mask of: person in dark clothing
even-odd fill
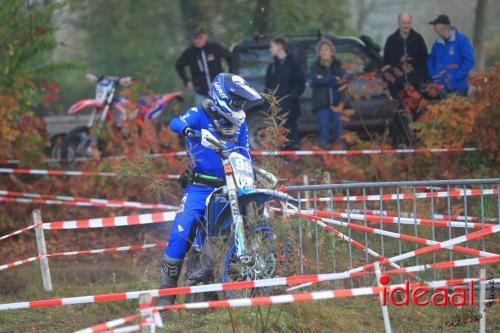
[[[326,39],[323,39],[318,42],[316,49],[318,58],[311,66],[312,106],[317,118],[319,129],[319,144],[324,149],[328,148],[330,132],[330,127],[333,126],[333,143],[340,142],[342,128],[341,115],[335,108],[340,102],[340,97],[338,91],[341,79],[345,74],[344,68],[342,69],[340,61],[335,56],[335,47],[332,42]]]
[[[427,72],[427,47],[423,38],[419,33],[412,29],[412,16],[407,13],[401,13],[398,17],[398,30],[388,37],[384,49],[384,55],[383,60],[384,66],[382,70],[387,79],[389,91],[397,105],[390,131],[393,146],[398,146],[402,144],[410,145],[413,140],[413,134],[409,126],[410,118],[416,115],[405,112],[404,102],[407,90],[404,86],[411,85],[416,91],[421,91],[421,85],[429,79]]]
[[[393,71],[398,68],[400,75],[394,75],[395,81],[389,83],[390,91],[393,98],[398,98],[398,93],[403,89],[405,84],[410,84],[418,91],[420,91],[421,84],[428,80],[427,67],[427,47],[423,38],[419,33],[412,29],[412,16],[406,13],[401,13],[398,18],[398,29],[393,34],[389,36],[385,44],[383,61],[384,69]]]
[[[218,43],[208,42],[208,35],[203,29],[198,28],[193,31],[192,39],[193,45],[184,50],[180,57],[177,60],[175,65],[177,73],[184,83],[187,88],[195,91],[195,105],[201,105],[202,101],[208,98],[210,84],[218,73],[223,72],[221,58],[226,60],[229,68],[228,72],[232,72],[231,63],[231,59],[232,55],[230,51]],[[191,78],[188,78],[185,69],[186,66],[190,66]]]
[[[270,51],[274,58],[274,62],[270,64],[267,68],[265,80],[265,87],[268,92],[276,91],[276,97],[279,101],[279,106],[283,113],[288,113],[285,126],[289,131],[287,137],[290,143],[285,149],[297,149],[299,145],[299,139],[297,125],[297,121],[300,114],[300,109],[299,98],[305,88],[305,77],[300,63],[295,60],[292,55],[287,53],[287,43],[284,38],[278,37],[271,40],[270,45]]]

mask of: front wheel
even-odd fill
[[[293,238],[294,233],[289,224],[283,222],[280,216],[271,216],[264,205],[258,205],[254,202],[250,202],[245,207],[244,219],[247,255],[250,259],[248,263],[243,263],[237,256],[237,251],[234,239],[234,230],[229,238],[219,239],[219,248],[213,252],[220,254],[216,267],[215,276],[219,278],[221,282],[235,282],[266,279],[292,275],[297,271],[297,254],[294,248],[296,242]],[[277,294],[283,292],[287,286],[271,287],[231,290],[224,290],[224,298],[243,298]]]

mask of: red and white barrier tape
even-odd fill
[[[499,193],[498,189],[469,189],[464,192],[463,190],[432,192],[419,192],[414,194],[412,193],[392,194],[374,195],[339,196],[315,198],[302,198],[300,202],[341,202],[348,201],[352,202],[357,201],[380,201],[401,200],[429,198],[445,198],[449,196],[452,197],[473,196],[498,194]]]
[[[155,296],[164,296],[197,292],[217,291],[246,288],[268,287],[282,285],[292,285],[302,283],[313,283],[321,281],[331,280],[334,278],[345,278],[350,276],[355,273],[373,269],[373,262],[341,273],[320,274],[305,276],[286,277],[262,280],[246,281],[209,285],[176,288],[157,290],[151,290],[110,294],[76,297],[51,299],[45,300],[0,304],[0,310],[57,306],[61,305],[74,304],[93,303],[138,298],[140,294],[147,292]],[[395,262],[407,259],[441,249],[445,249],[464,242],[468,240],[472,240],[496,233],[500,231],[500,224],[461,236],[416,250],[401,254],[381,261],[380,264],[385,265],[391,262]],[[311,216],[315,219],[320,217]],[[301,215],[305,214],[295,213]]]
[[[340,226],[346,227],[350,229],[386,236],[393,238],[409,241],[415,243],[433,246],[444,243],[415,236],[378,229],[371,227],[350,223],[335,220],[305,213],[289,211],[290,215],[295,215],[312,220],[319,220],[323,222]],[[447,249],[456,251],[461,253],[478,256],[493,256],[497,254],[456,245],[450,245]],[[329,229],[333,229],[331,227],[327,226]]]
[[[477,151],[477,148],[418,148],[414,149],[375,149],[353,150],[311,150],[289,151],[251,151],[252,156],[297,156],[320,155],[361,155],[394,154],[423,153],[457,152],[466,152]]]
[[[410,273],[426,271],[430,269],[444,269],[452,267],[460,267],[480,265],[485,265],[492,264],[500,262],[500,255],[496,255],[492,257],[473,258],[450,261],[419,265],[385,271],[384,274],[391,274]],[[374,274],[374,271],[364,271],[360,272],[352,273],[351,277],[357,277],[367,275]],[[291,288],[288,290],[293,290],[298,288]]]
[[[451,261],[419,265],[392,270],[388,270],[383,273],[386,274],[394,274],[414,272],[419,272],[431,269],[444,269],[452,267],[460,267],[478,265],[484,265],[496,263],[500,263],[500,255],[494,255],[496,256],[477,258],[473,258]]]
[[[326,231],[333,234],[346,241],[349,242],[355,247],[373,256],[379,260],[379,261],[383,260],[387,259],[386,258],[380,255],[380,254],[373,250],[367,247],[355,240],[351,238],[339,231],[334,229],[327,225],[323,222],[319,220],[312,220]],[[392,262],[389,264],[397,269],[398,269],[402,268],[398,265]]]
[[[6,264],[0,265],[0,271],[3,270],[15,267],[31,262],[36,261],[44,257],[51,257],[70,256],[82,254],[93,254],[112,253],[128,251],[134,251],[152,248],[164,248],[167,244],[167,242],[159,242],[157,243],[125,246],[105,248],[100,249],[86,250],[72,251],[66,252],[50,253],[36,256],[19,260]]]
[[[10,233],[6,235],[0,237],[0,240],[3,240],[25,232],[30,230],[36,227],[37,225],[34,224],[34,225],[29,226],[18,230]]]
[[[103,333],[126,333],[135,332],[143,330],[143,326],[141,325],[130,325],[132,326],[127,326],[119,328],[113,329],[114,330],[103,331]]]
[[[289,151],[285,150],[279,151],[251,151],[252,156],[299,156],[322,155],[367,155],[390,154],[428,153],[466,152],[479,151],[477,148],[465,147],[466,148],[458,147],[456,148],[427,148],[405,149],[376,149],[354,150],[307,150]],[[186,156],[186,151],[178,151],[176,152],[172,152],[149,154],[145,156],[150,158],[167,157],[177,157]],[[73,160],[78,162],[85,161],[116,160],[121,160],[129,158],[128,156],[107,156],[100,159],[86,158],[77,158]],[[1,161],[0,164],[19,164],[21,161],[14,159],[10,159]],[[62,162],[66,159],[46,159],[45,162]]]
[[[51,222],[43,223],[43,229],[55,230],[58,229],[76,229],[97,228],[110,227],[134,225],[150,224],[153,223],[170,222],[174,220],[176,212],[171,211],[167,212],[160,212],[156,213],[135,215],[117,216],[98,218]]]
[[[35,204],[54,205],[70,206],[87,207],[95,207],[118,208],[125,208],[148,209],[161,209],[155,207],[151,207],[139,205],[127,205],[108,203],[85,202],[75,201],[64,201],[56,200],[38,199],[18,198],[4,197],[0,196],[0,203],[4,202],[13,203]],[[174,208],[177,206],[166,206],[170,208]],[[162,210],[166,208],[161,208]]]
[[[243,281],[184,287],[135,291],[116,293],[100,294],[88,296],[82,296],[39,300],[0,304],[0,311],[31,308],[52,307],[66,305],[85,304],[127,300],[139,298],[142,293],[150,293],[154,297],[185,294],[222,291],[227,290],[233,290],[249,288],[255,288],[279,286],[294,285],[302,283],[326,281],[348,278],[360,270],[359,268],[351,270],[351,272],[320,274],[284,277],[268,279]],[[479,279],[455,279],[443,281],[450,284],[460,284],[465,283],[471,280],[477,281]]]
[[[65,176],[94,176],[115,177],[119,174],[115,172],[99,172],[79,171],[57,170],[33,169],[7,168],[0,168],[0,173],[13,174],[21,174],[42,175]],[[179,179],[180,175],[172,174],[160,174],[157,176],[169,179]]]
[[[290,294],[285,294],[274,296],[268,296],[249,298],[245,298],[193,303],[167,305],[163,306],[157,306],[156,309],[160,311],[167,310],[190,309],[224,308],[237,307],[256,306],[272,304],[280,304],[329,299],[347,297],[372,295],[377,294],[385,290],[390,292],[396,288],[406,287],[404,284],[397,284],[395,285],[389,285],[381,287],[376,286],[347,289],[342,289],[326,291],[318,291],[306,293]],[[409,288],[414,288],[426,286],[433,289],[435,288],[468,283],[472,281],[478,281],[477,277],[469,279],[442,280],[426,283],[410,283]],[[500,281],[500,279],[495,279],[495,281]]]
[[[322,291],[299,294],[289,294],[274,296],[270,296],[216,301],[158,306],[153,308],[158,311],[168,310],[187,309],[240,307],[251,306],[256,306],[268,304],[278,304],[307,301],[335,298],[369,295],[373,295],[384,291],[389,292],[398,288],[405,287],[405,284],[382,286],[334,290],[330,291]],[[427,283],[411,283],[408,288],[426,287],[434,289],[439,287],[443,287],[468,283],[478,281],[478,279],[457,279],[453,280],[447,280],[435,281]],[[88,333],[94,331],[83,330],[75,333]],[[105,332],[118,332],[117,330],[113,330]],[[500,281],[500,278],[493,281]],[[136,326],[128,326],[133,328]]]
[[[455,227],[475,229],[479,229],[493,226],[493,224],[486,224],[470,222],[446,221],[435,220],[424,218],[411,218],[387,216],[363,214],[347,213],[323,211],[314,211],[314,214],[323,217],[333,217],[356,220],[371,222],[381,222],[393,224],[397,224],[422,225],[440,227]]]
[[[40,256],[36,256],[32,257],[19,260],[12,262],[6,264],[0,265],[0,271],[3,270],[19,266],[23,265],[27,263],[39,260],[42,257]]]
[[[139,318],[139,314],[133,314],[131,315],[125,316],[121,318],[116,319],[103,323],[84,329],[76,331],[74,332],[77,333],[94,333],[101,332],[104,330],[108,330],[132,321],[138,318]]]
[[[498,256],[497,254],[456,245],[467,241],[487,236],[496,233],[500,231],[500,224],[490,227],[445,241],[441,242],[428,240],[418,237],[387,231],[350,223],[323,218],[315,215],[304,214],[295,210],[287,210],[287,214],[299,216],[312,220],[319,220],[324,222],[346,227],[351,229],[363,231],[411,241],[417,243],[421,243],[428,244],[428,246],[379,261],[381,265],[385,265],[418,256],[427,253],[442,249],[447,249],[469,254],[486,257]],[[373,262],[360,267],[355,268],[339,274],[347,274],[352,278],[356,273],[365,271],[373,268]],[[317,282],[306,282],[300,285],[288,289],[289,291],[306,287]]]
[[[453,215],[437,214],[433,214],[432,219],[435,220],[440,220],[449,221],[453,220],[462,221],[474,221],[476,222],[481,220],[476,216]],[[384,210],[374,210],[366,209],[368,210],[360,209],[354,209],[350,208],[350,213],[361,214],[365,213],[371,215],[378,215],[398,217],[397,212]],[[399,212],[400,217],[413,218],[414,214],[409,212]],[[496,219],[492,218],[484,218],[484,221],[496,221]],[[342,212],[348,212],[345,208]]]
[[[119,328],[112,329],[110,330],[102,331],[102,333],[126,333],[140,331],[142,330],[142,326],[138,324],[134,325],[126,326]]]
[[[54,175],[61,176],[65,175],[68,176],[102,176],[113,177],[118,175],[114,172],[98,172],[78,171],[56,170],[32,169],[0,168],[0,173],[15,174],[21,174],[44,175]]]
[[[23,197],[33,199],[47,199],[46,204],[59,204],[60,201],[68,202],[72,202],[76,203],[69,205],[88,206],[100,206],[105,205],[105,207],[118,207],[144,209],[178,209],[177,206],[170,205],[146,203],[131,201],[108,199],[93,198],[56,195],[21,192],[10,191],[6,190],[0,190],[0,196],[4,196]],[[32,203],[30,200],[25,203]],[[85,203],[89,203],[91,205],[85,205]],[[36,202],[40,204],[44,202]]]
[[[434,244],[412,251],[400,254],[379,262],[382,265],[386,265],[392,262],[396,262],[422,255],[423,254],[433,252],[440,249],[452,249],[453,246],[471,240],[484,237],[488,235],[494,234],[500,231],[500,225],[495,225],[495,226],[487,228],[461,236],[445,241],[439,242],[437,240]],[[320,220],[327,223],[331,223],[344,226],[351,228],[369,232],[369,229],[374,232],[380,233],[380,230],[350,223],[346,223],[330,219],[323,218],[313,215],[305,214],[292,210],[288,210],[287,213],[313,220]],[[373,269],[373,263],[370,263],[363,266],[347,271],[346,273],[355,273]],[[296,289],[312,284],[309,282],[293,288]],[[473,249],[469,249],[473,251],[486,254],[485,252]],[[400,236],[399,238],[403,239],[401,234],[392,233]],[[407,235],[405,238],[412,237]]]

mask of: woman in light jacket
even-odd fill
[[[335,47],[331,41],[326,39],[321,39],[318,43],[316,49],[318,59],[311,65],[311,75],[312,97],[313,109],[317,118],[319,129],[319,144],[324,149],[328,148],[330,143],[329,139],[331,130],[333,127],[333,144],[340,143],[340,139],[342,130],[341,116],[341,112],[334,111],[340,102],[339,90],[341,77],[345,75],[345,71],[341,67],[341,63],[335,56]]]

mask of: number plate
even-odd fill
[[[233,169],[233,173],[238,186],[238,188],[252,188],[254,185],[254,177],[253,168],[251,163],[249,159],[238,153],[234,152],[229,155],[229,160]]]

